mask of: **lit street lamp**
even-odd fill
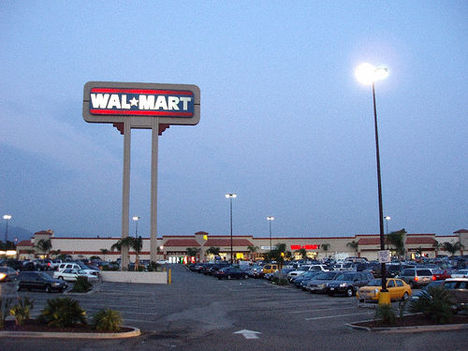
[[[233,193],[227,193],[226,195],[225,193],[225,197],[230,200],[230,247],[231,265],[233,262],[233,235],[232,216],[232,199],[237,197],[237,194]]]
[[[6,215],[3,215],[3,219],[6,220],[6,224],[5,237],[5,245],[7,245],[8,237],[8,227],[9,221],[12,217],[12,216],[8,214],[4,214]]]
[[[388,223],[391,219],[391,217],[389,216],[385,216],[384,218],[386,222],[386,234],[390,233],[389,232],[388,227]]]
[[[271,225],[272,221],[276,218],[272,216],[270,216],[266,217],[266,218],[269,223],[269,232],[270,246],[270,250],[272,250],[272,231],[271,227],[272,223]]]
[[[132,219],[136,224],[135,234],[135,238],[139,237],[138,236],[138,222],[141,217],[139,216],[133,216]]]
[[[368,63],[363,63],[356,68],[355,74],[358,81],[363,84],[372,86],[372,90],[374,121],[376,152],[377,173],[378,187],[379,217],[380,241],[381,251],[385,250],[384,226],[382,192],[380,163],[379,144],[378,134],[377,113],[375,91],[375,81],[385,79],[388,75],[388,68],[381,66],[374,66]],[[387,292],[386,285],[386,267],[385,263],[381,263],[382,283],[382,292]]]

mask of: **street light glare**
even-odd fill
[[[232,193],[225,194],[225,197],[228,198],[236,198],[237,196],[237,194],[233,193]]]
[[[272,216],[269,216],[265,218],[269,221],[272,221],[276,218]]]
[[[133,216],[132,219],[133,221],[137,221],[141,218],[138,216]]]
[[[4,216],[3,214],[3,219],[8,220],[9,220],[13,217],[11,215],[5,214]]]
[[[373,84],[376,80],[382,80],[388,77],[389,73],[388,68],[384,66],[375,66],[368,63],[363,63],[358,66],[355,71],[355,76],[357,80],[361,83],[365,85],[369,85]]]

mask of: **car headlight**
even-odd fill
[[[379,293],[379,289],[374,289],[373,293],[374,291],[374,295],[377,295],[375,294]]]
[[[341,287],[346,287],[347,285],[347,283],[342,283],[338,286]]]
[[[323,289],[324,287],[325,289],[326,285],[324,282],[323,284],[319,284],[318,287]]]
[[[53,285],[51,286],[58,286],[62,283],[55,282],[51,284]]]

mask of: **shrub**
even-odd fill
[[[417,313],[422,312],[427,318],[431,319],[437,323],[447,323],[451,321],[453,316],[452,307],[452,298],[447,290],[442,287],[429,287],[427,291],[423,291],[418,299],[410,302],[409,308],[410,312]]]
[[[73,288],[71,291],[74,292],[83,293],[87,292],[92,289],[92,284],[89,282],[87,277],[83,276],[78,276]]]
[[[384,325],[391,325],[395,324],[396,320],[396,315],[394,310],[393,309],[391,304],[379,304],[376,309],[375,318],[377,319],[381,319]]]
[[[14,299],[6,297],[1,297],[0,295],[0,329],[3,329],[4,327],[5,320],[8,316],[10,312],[10,307],[12,304]]]
[[[17,304],[13,306],[10,310],[10,314],[15,317],[15,321],[16,325],[20,326],[24,324],[24,321],[30,319],[30,312],[33,308],[33,300],[31,300],[27,297],[23,298],[19,298]]]
[[[93,318],[93,324],[96,330],[104,332],[115,332],[119,331],[122,323],[122,318],[119,312],[111,309],[102,309],[95,314]]]
[[[152,271],[156,272],[157,271],[161,271],[162,269],[161,265],[160,265],[153,261],[152,261],[148,264],[147,271]]]
[[[39,320],[53,327],[70,327],[79,324],[87,324],[86,313],[80,306],[78,301],[68,297],[63,298],[49,299],[45,308],[41,311],[41,315],[39,316]]]

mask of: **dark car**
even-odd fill
[[[246,279],[249,277],[247,273],[236,267],[225,267],[218,270],[214,273],[214,276],[221,280],[221,279],[225,278],[226,279]]]
[[[30,290],[42,290],[48,292],[58,291],[61,292],[65,290],[68,285],[64,281],[53,278],[46,273],[42,272],[30,271],[24,271],[19,274],[18,279],[18,291],[23,289]]]
[[[306,283],[313,279],[314,279],[314,277],[322,273],[323,272],[321,272],[310,271],[298,276],[294,279],[293,278],[292,282],[297,288],[301,288],[305,289],[305,287]]]
[[[305,289],[312,293],[326,293],[328,290],[329,283],[334,280],[337,276],[343,274],[343,272],[337,272],[331,271],[333,272],[325,272],[321,273],[307,283]]]
[[[349,297],[353,296],[359,288],[359,287],[367,285],[373,277],[370,273],[356,272],[345,272],[347,273],[342,273],[335,277],[328,285],[327,291],[328,295],[333,296],[336,294],[344,294]]]
[[[18,273],[17,271],[12,268],[8,266],[0,266],[0,280],[3,281],[13,281],[17,279]]]

